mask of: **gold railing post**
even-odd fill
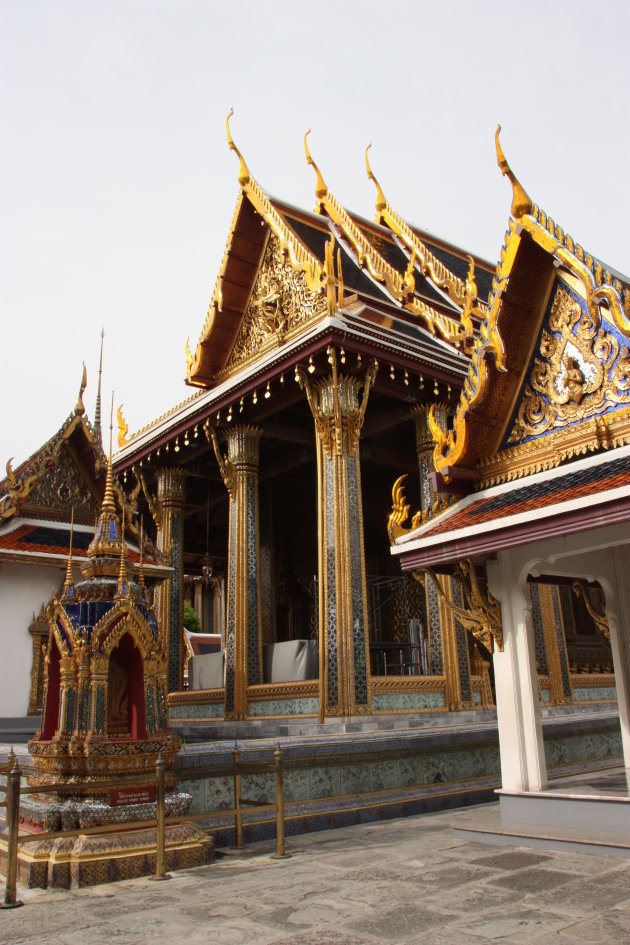
[[[276,789],[276,819],[277,849],[273,859],[285,858],[290,855],[286,853],[285,842],[284,807],[283,768],[283,753],[279,744],[274,753]]]
[[[237,849],[242,849],[243,845],[242,815],[241,806],[241,776],[239,767],[241,751],[235,746],[233,753],[234,779],[234,796],[235,818],[235,845]]]
[[[171,878],[166,872],[165,861],[165,773],[166,763],[161,751],[155,763],[156,773],[156,869],[154,879],[160,881]]]
[[[7,774],[7,824],[8,832],[7,855],[7,871],[4,903],[0,904],[0,908],[15,908],[23,905],[22,901],[16,900],[18,839],[21,773],[19,765],[16,760]]]

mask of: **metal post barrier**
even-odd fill
[[[166,763],[161,751],[155,764],[156,770],[156,870],[154,878],[157,882],[171,878],[166,872],[165,861],[165,773]]]
[[[291,855],[286,853],[285,842],[284,807],[283,772],[283,755],[279,744],[274,753],[276,790],[276,819],[277,849],[272,858],[277,859],[282,858],[286,858]]]
[[[7,855],[7,871],[4,903],[0,904],[0,908],[15,908],[23,905],[22,901],[16,900],[18,839],[21,773],[19,765],[16,761],[7,775],[7,822],[8,832]]]
[[[233,753],[234,777],[234,796],[235,818],[235,845],[237,849],[242,849],[243,845],[242,813],[241,808],[241,776],[239,768],[241,753],[236,744]]]

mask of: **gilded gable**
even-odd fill
[[[225,370],[227,374],[274,348],[299,332],[308,323],[325,315],[327,310],[325,294],[312,291],[308,289],[304,272],[297,271],[286,261],[279,239],[271,232],[242,322]]]
[[[624,338],[609,324],[602,319],[595,321],[583,300],[558,279],[530,369],[505,445],[509,446],[553,433],[574,424],[605,415],[630,405],[630,352]]]
[[[33,488],[24,506],[31,512],[50,513],[61,513],[69,518],[73,507],[76,520],[91,522],[99,510],[99,505],[80,471],[67,451],[63,448],[54,460],[52,459],[46,464],[38,481]]]

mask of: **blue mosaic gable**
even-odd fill
[[[580,416],[555,423],[546,428],[542,424],[539,430],[519,432],[519,414],[528,393],[533,400],[537,400],[541,417],[550,405],[550,399],[533,381],[542,364],[548,366],[550,376],[555,383],[561,375],[555,374],[552,362],[543,352],[545,336],[562,342],[563,333],[551,327],[554,305],[558,304],[558,292],[566,294],[574,305],[579,306],[581,317],[570,327],[575,344],[570,351],[564,345],[564,351],[579,356],[584,343],[578,341],[578,328],[584,317],[589,318],[586,302],[559,279],[556,278],[528,370],[516,400],[516,406],[510,418],[500,450],[508,449],[517,443],[524,443],[551,435],[559,429],[568,429],[581,423],[591,416],[604,416],[630,406],[630,370],[628,340],[605,318],[602,309],[601,332],[597,338],[599,329],[594,328],[588,343],[595,342],[590,361],[586,360],[580,366],[588,368],[598,362],[603,368],[603,384],[613,382],[613,374],[617,377],[618,400],[608,399],[592,410],[588,406],[588,394],[582,398]],[[588,392],[588,379],[585,375],[584,385]]]

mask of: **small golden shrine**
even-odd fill
[[[166,677],[165,658],[156,615],[147,597],[141,559],[137,582],[127,574],[123,513],[122,528],[115,504],[110,455],[103,503],[83,569],[84,580],[74,585],[72,577],[72,547],[61,596],[54,595],[45,613],[50,631],[46,648],[41,730],[29,743],[29,750],[38,773],[32,777],[35,783],[61,783],[77,779],[90,781],[119,774],[153,774],[156,759],[161,751],[168,766],[172,765],[182,741],[168,730],[165,693]]]

